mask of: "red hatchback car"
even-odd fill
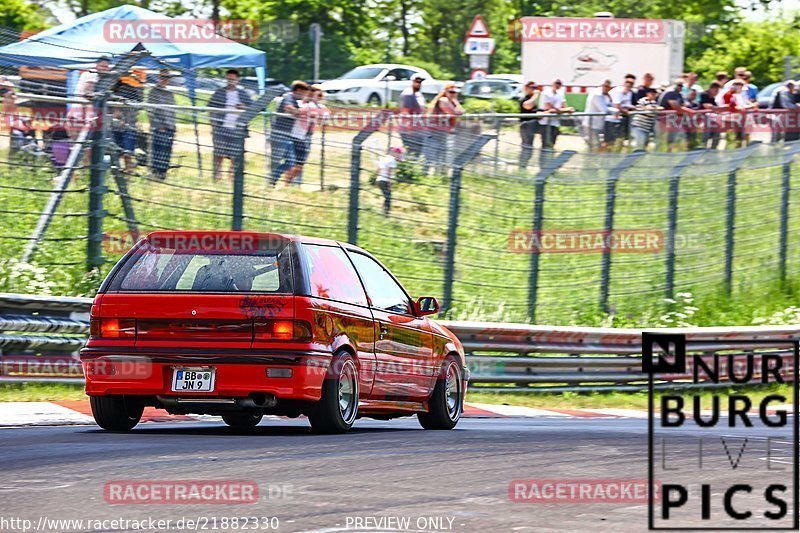
[[[422,297],[414,302],[394,276],[370,254],[355,246],[324,239],[263,233],[205,232],[155,232],[138,242],[113,268],[101,286],[92,306],[90,338],[80,353],[94,417],[101,428],[128,431],[138,423],[145,406],[156,406],[174,414],[219,414],[228,425],[239,428],[255,427],[265,413],[293,417],[306,415],[315,431],[344,432],[360,417],[387,419],[416,413],[424,429],[453,429],[461,416],[468,378],[463,348],[452,332],[425,317],[439,311],[435,297]]]

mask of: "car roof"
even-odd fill
[[[217,230],[160,230],[149,233],[145,239],[152,240],[162,239],[168,241],[172,238],[179,236],[191,238],[201,238],[206,236],[221,237],[239,235],[246,235],[258,238],[281,240],[292,242],[320,244],[337,246],[342,244],[335,240],[315,237],[269,232],[245,231]]]
[[[405,68],[422,71],[426,70],[419,67],[405,64],[365,64],[367,65],[362,65],[353,68],[363,68],[367,67],[372,68],[383,68],[388,69],[401,68]]]

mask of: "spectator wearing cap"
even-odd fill
[[[520,123],[521,148],[519,164],[521,168],[526,168],[532,154],[533,142],[538,129],[539,123],[536,119],[524,116],[519,119]],[[519,111],[521,115],[535,114],[539,111],[538,104],[541,94],[534,81],[528,81],[524,87],[524,92],[519,102]]]
[[[300,185],[302,177],[302,172],[311,150],[312,139],[316,124],[330,118],[330,112],[323,102],[324,93],[320,85],[316,84],[310,86],[305,98],[300,103],[300,112],[290,134],[293,143],[296,158],[294,166],[288,170],[284,176],[286,184],[294,183]]]
[[[237,131],[237,122],[240,115],[236,110],[243,110],[250,106],[252,101],[248,92],[238,86],[240,78],[239,71],[230,68],[226,73],[226,85],[216,90],[209,101],[208,107],[225,109],[229,112],[214,111],[210,113],[214,156],[213,161],[213,176],[215,181],[221,178],[222,166],[226,158],[230,161],[231,175],[236,158],[245,156],[241,152],[242,141],[241,136],[246,135],[248,131]]]
[[[168,69],[159,70],[157,85],[150,90],[147,99],[148,106],[147,110],[150,126],[150,167],[153,178],[164,180],[170,163],[176,127],[176,119],[175,110],[168,107],[175,105],[174,94],[166,88],[172,76]]]
[[[456,126],[458,116],[464,114],[464,109],[461,105],[458,98],[459,90],[454,84],[446,84],[432,103],[431,109],[432,121],[430,132],[431,153],[433,158],[433,163],[443,172],[447,158],[449,138]]]
[[[423,120],[426,109],[426,101],[421,89],[425,78],[422,74],[417,73],[412,76],[410,86],[401,92],[399,99],[400,113],[407,117],[401,128],[400,136],[409,155],[415,157],[422,157],[429,135]]]
[[[567,107],[566,100],[561,79],[555,78],[550,87],[544,89],[541,96],[540,103],[543,113],[557,115],[574,111],[572,108]],[[559,132],[560,122],[558,118],[545,117],[539,120],[539,124],[543,150],[552,150]]]
[[[300,112],[301,103],[309,91],[309,85],[301,80],[296,80],[291,84],[291,89],[276,99],[277,101],[270,139],[271,147],[271,176],[270,181],[273,186],[277,184],[284,173],[295,166],[297,156],[293,139],[291,134]]]
[[[645,96],[636,102],[635,110],[641,112],[633,115],[631,119],[631,134],[634,145],[634,150],[639,151],[645,150],[649,142],[650,138],[654,136],[657,117],[657,112],[662,109],[657,102],[657,90],[650,86],[646,91]]]

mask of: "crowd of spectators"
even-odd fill
[[[689,72],[669,83],[664,81],[656,87],[654,75],[646,72],[637,86],[635,74],[628,74],[621,85],[614,85],[610,79],[588,92],[584,114],[572,119],[593,151],[619,151],[627,147],[634,150],[645,150],[651,145],[666,150],[718,149],[723,138],[729,147],[740,147],[749,142],[752,132],[769,131],[773,142],[798,140],[800,136],[797,117],[786,111],[796,110],[798,105],[797,82],[789,81],[773,94],[768,111],[759,111],[758,88],[753,82],[751,71],[738,66],[730,78],[727,72],[719,71],[706,90],[699,84],[697,73]],[[534,81],[526,83],[520,102],[520,114],[573,113],[567,106],[561,80],[555,79],[550,86],[540,91]],[[535,118],[521,117],[520,122],[521,151],[520,166],[527,165],[536,135],[541,136],[540,146],[544,150],[552,149],[559,133],[558,118]],[[553,96],[558,90],[562,96]]]

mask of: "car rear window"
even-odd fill
[[[134,250],[108,287],[111,292],[227,292],[293,293],[291,254],[291,247],[286,243],[278,249],[252,250],[241,253],[227,251],[191,250],[157,247],[145,242]]]

